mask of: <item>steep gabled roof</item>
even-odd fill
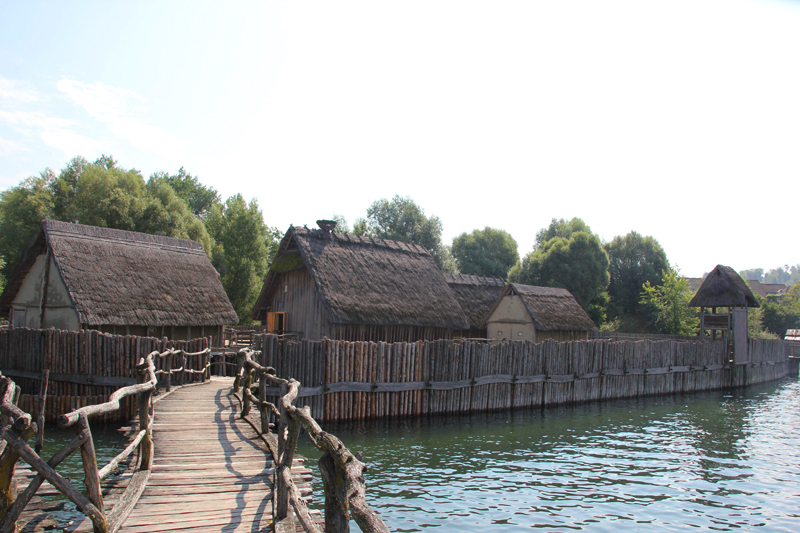
[[[737,272],[729,266],[717,265],[706,277],[689,304],[690,307],[760,307],[749,287]]]
[[[331,323],[343,324],[426,326],[466,330],[469,326],[464,314],[429,252],[422,246],[395,241],[315,230],[291,226],[286,232],[252,313],[253,320],[266,319],[267,306],[280,274],[307,267]]]
[[[90,325],[144,325],[149,326],[234,324],[239,321],[222,286],[218,275],[199,243],[188,240],[49,220],[45,220],[36,236],[30,242],[21,262],[0,299],[0,312],[6,313],[37,256],[49,249],[57,269],[73,303],[80,323]]]
[[[444,274],[445,279],[453,292],[468,320],[471,328],[478,329],[489,311],[492,307],[505,286],[503,279],[460,274]]]
[[[500,304],[503,298],[510,294],[520,296],[523,303],[537,330],[546,331],[591,331],[596,329],[595,324],[585,311],[577,302],[572,294],[568,290],[561,288],[541,287],[514,283],[510,283],[505,288],[488,314],[483,324],[485,326],[489,317]]]

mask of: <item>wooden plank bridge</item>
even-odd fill
[[[97,533],[178,531],[183,533],[264,531],[291,533],[296,531],[348,533],[351,518],[367,533],[388,533],[388,528],[365,502],[364,465],[338,438],[322,430],[306,408],[298,408],[293,404],[301,390],[299,382],[276,377],[273,370],[252,361],[253,351],[244,348],[237,353],[237,379],[210,378],[208,359],[200,370],[186,370],[186,357],[206,357],[208,349],[193,354],[171,349],[161,353],[153,351],[135,366],[139,383],[121,388],[110,395],[108,402],[82,407],[59,417],[59,427],[73,427],[77,437],[46,461],[25,443],[37,431],[37,424],[15,405],[19,390],[11,378],[0,375],[0,421],[2,425],[2,450],[0,462],[0,533],[13,533],[21,524],[17,522],[38,489],[60,492],[73,502],[86,518],[66,530]],[[138,430],[128,447],[107,465],[99,469],[88,419],[119,409],[121,399],[133,396],[138,399]],[[301,428],[305,428],[314,446],[323,453],[319,465],[325,488],[325,518],[319,511],[309,511],[311,471],[304,466],[304,459],[294,454]],[[55,470],[59,463],[79,449],[83,466],[85,495]],[[155,398],[157,381],[154,359],[167,357],[167,393]],[[204,382],[170,389],[171,376],[174,372],[203,374]],[[281,396],[278,407],[253,395],[253,377],[259,382],[257,389],[262,397],[269,383],[280,388]],[[29,485],[16,496],[11,488],[15,465],[20,458],[32,467],[18,471]],[[121,462],[131,458],[131,470],[121,476],[106,478]],[[276,432],[271,432],[265,423],[269,411],[278,417]],[[170,360],[176,355],[183,358],[183,366],[173,370]],[[251,404],[259,412],[250,414]],[[138,449],[137,459],[130,454]]]
[[[137,503],[119,531],[123,533],[178,531],[188,533],[256,531],[271,530],[273,518],[274,465],[268,444],[247,421],[239,418],[239,402],[231,393],[233,378],[213,378],[208,382],[176,389],[154,403],[153,437],[154,457],[149,479]],[[304,495],[310,495],[311,471],[304,467],[304,458],[296,457],[292,469],[293,480]],[[85,519],[74,531],[92,531],[91,520]],[[117,502],[106,500],[109,506]]]

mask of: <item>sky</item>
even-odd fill
[[[266,223],[282,230],[339,214],[352,224],[376,199],[406,196],[443,222],[446,245],[459,234],[488,226],[510,232],[523,255],[532,249],[536,233],[554,218],[581,217],[604,242],[633,231],[656,238],[683,275],[697,277],[722,263],[738,270],[800,264],[800,247],[792,244],[797,213],[792,199],[800,170],[800,1],[774,0],[439,1],[287,2],[256,1],[0,2],[0,191],[48,168],[58,172],[76,154],[92,161],[103,154],[112,154],[122,168],[137,168],[146,179],[155,171],[177,172],[181,166],[226,198],[237,193],[258,201]]]

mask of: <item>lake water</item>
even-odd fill
[[[551,409],[409,420],[355,423],[323,427],[340,437],[351,450],[361,452],[370,470],[366,473],[368,502],[393,531],[508,532],[536,529],[547,531],[683,531],[688,529],[722,531],[800,531],[800,380],[787,379],[771,384],[732,391],[614,401]],[[323,493],[315,460],[310,461],[315,473],[315,508],[322,508]],[[320,455],[305,439],[298,453],[314,459]]]

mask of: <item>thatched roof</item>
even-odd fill
[[[7,313],[25,277],[39,255],[49,249],[74,306],[80,323],[92,326],[113,325],[167,326],[176,325],[222,325],[238,323],[238,318],[221,284],[219,276],[204,252],[201,244],[194,241],[127,231],[45,220],[36,236],[31,240],[20,264],[10,280],[0,300],[0,312]]]
[[[738,273],[729,266],[717,265],[706,277],[689,304],[690,307],[760,307],[750,289]]]
[[[445,279],[454,294],[469,322],[471,328],[478,329],[489,311],[493,306],[505,286],[503,279],[460,274],[444,274]]]
[[[487,316],[491,315],[500,304],[503,298],[509,294],[520,296],[523,303],[537,330],[544,331],[594,331],[596,327],[593,321],[568,290],[562,288],[540,287],[514,283],[510,283],[505,288]],[[488,322],[484,320],[484,326]]]
[[[263,321],[266,317],[267,306],[281,274],[302,268],[308,269],[331,323],[345,324],[425,326],[465,330],[469,327],[465,316],[429,252],[424,247],[412,244],[292,226],[287,230],[252,313],[252,319]]]

